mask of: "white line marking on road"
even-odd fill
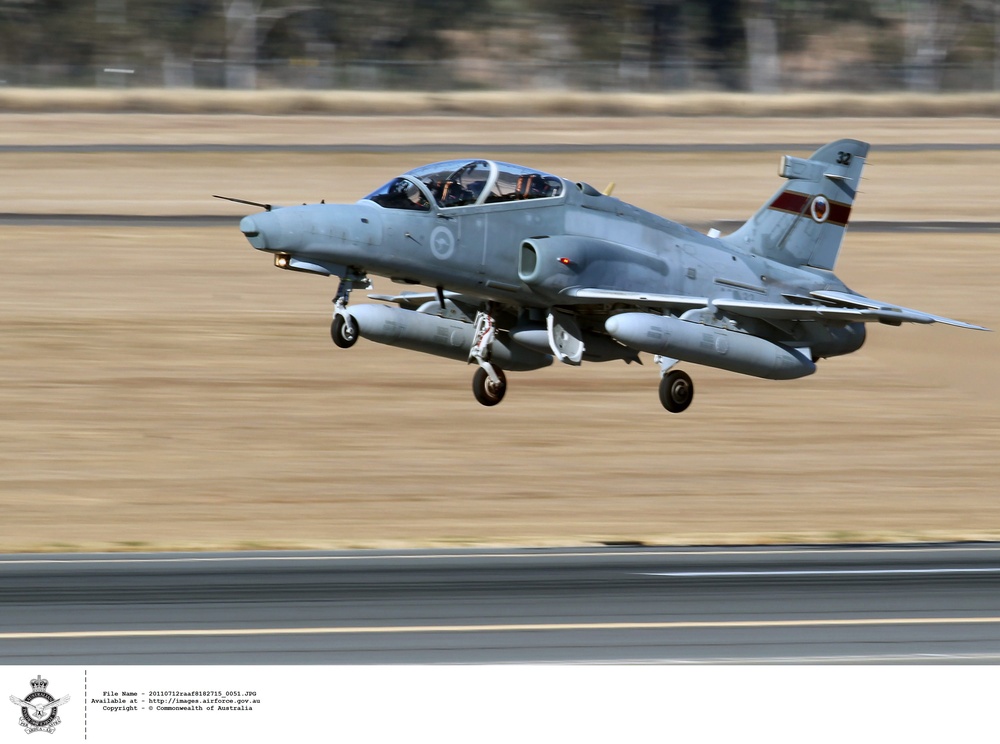
[[[1000,617],[908,617],[904,618],[874,618],[789,620],[680,621],[642,622],[494,624],[484,625],[303,627],[285,628],[229,628],[118,630],[12,632],[0,633],[0,640],[48,640],[71,639],[174,637],[329,635],[360,635],[426,633],[485,633],[604,630],[661,630],[777,628],[870,627],[926,625],[1000,625]]]

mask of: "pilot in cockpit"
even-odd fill
[[[527,198],[545,198],[552,195],[552,186],[544,177],[536,174],[529,187]]]
[[[543,176],[537,173],[532,173],[519,176],[515,192],[518,199],[527,199],[544,198],[552,195],[552,187]]]
[[[442,181],[436,180],[429,178],[423,178],[421,180],[433,197],[436,203],[441,204],[445,183]]]

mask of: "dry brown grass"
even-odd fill
[[[0,88],[0,112],[115,113],[308,115],[404,115],[573,116],[750,116],[784,116],[807,117],[834,116],[950,117],[959,116],[997,116],[1000,112],[1000,95],[994,93],[926,94],[904,93],[857,94],[837,92],[760,95],[729,93],[677,93],[655,94],[577,92],[547,90],[456,92],[331,91],[284,90],[259,91],[131,89],[127,90]]]
[[[100,114],[7,113],[0,115],[0,144],[9,146],[49,144],[78,145],[117,143],[136,145],[178,145],[212,143],[225,145],[280,144],[359,145],[443,145],[451,157],[459,147],[520,144],[553,145],[801,143],[802,148],[847,136],[872,142],[876,158],[881,145],[923,143],[1000,143],[1000,128],[992,117],[914,118],[840,116],[828,118],[766,117],[761,118],[640,116],[630,117],[509,117],[502,120],[486,116],[350,116],[163,114]],[[586,157],[577,157],[574,166],[587,163]],[[247,155],[244,172],[255,163]],[[405,155],[399,155],[392,167],[398,168]],[[768,177],[773,175],[773,166],[768,164]],[[699,164],[715,162],[702,159]]]
[[[71,214],[115,213],[153,215],[232,215],[235,223],[243,208],[210,197],[216,193],[287,205],[311,201],[353,201],[404,170],[429,161],[448,158],[451,152],[400,154],[343,153],[303,154],[291,153],[50,154],[0,153],[0,170],[17,181],[5,196],[2,211],[30,213],[61,212]],[[584,154],[500,153],[496,156],[593,183],[601,189],[614,180],[616,197],[679,221],[703,224],[720,219],[746,219],[778,186],[776,153],[729,154],[596,152]],[[854,217],[860,220],[998,220],[1000,180],[988,175],[1000,171],[1000,151],[884,153],[872,150]]]
[[[326,335],[333,281],[275,270],[235,229],[238,206],[219,204],[234,214],[233,229],[5,227],[0,339],[0,551],[22,550],[574,543],[632,539],[667,543],[1000,537],[1000,395],[1000,336],[942,327],[872,328],[867,346],[854,356],[824,362],[816,376],[788,383],[768,382],[688,365],[699,387],[694,407],[682,416],[669,416],[657,403],[655,366],[595,365],[512,375],[507,401],[492,410],[472,400],[468,366],[363,342],[350,351],[335,350]],[[76,156],[61,158],[2,155],[5,211],[205,212],[211,190],[229,190],[253,198],[354,198],[398,170],[400,156],[260,157]],[[869,295],[1000,328],[1000,305],[995,288],[1000,262],[997,235],[854,234],[850,234],[838,269],[847,282]],[[680,156],[659,158],[620,156],[545,156],[541,166],[599,182],[614,177],[623,197],[677,218],[739,218],[774,190],[773,156]],[[877,158],[857,211],[858,218],[993,219],[998,190],[992,154],[912,153]]]

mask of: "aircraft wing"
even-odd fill
[[[683,309],[695,309],[708,307],[708,298],[682,295],[675,295],[594,288],[575,288],[564,291],[564,295],[578,299],[591,300],[606,302],[620,302]]]
[[[815,304],[773,303],[724,299],[714,300],[713,304],[719,309],[741,315],[766,320],[830,320],[848,322],[880,322],[893,325],[898,325],[905,322],[926,324],[941,323],[974,330],[990,330],[983,327],[846,293],[830,291],[817,291],[810,294],[817,299],[837,304]]]
[[[860,322],[866,320],[864,310],[853,308],[833,307],[826,305],[807,305],[787,303],[769,303],[752,301],[719,299],[712,302],[718,309],[749,317],[767,320],[833,320],[849,322]],[[868,320],[878,320],[872,317]]]
[[[414,309],[429,301],[439,299],[437,292],[405,292],[396,295],[374,294],[367,295],[371,299],[398,304],[407,309]],[[461,296],[458,292],[446,291],[443,294],[446,299],[453,299]]]
[[[370,294],[367,296],[371,299],[397,304],[406,309],[414,310],[428,302],[440,300],[436,291],[428,292],[404,292],[397,295]],[[446,300],[452,300],[455,304],[476,307],[483,305],[483,299],[453,291],[444,291],[443,295]]]
[[[924,312],[874,300],[869,298],[842,292],[830,291],[815,291],[810,294],[820,299],[851,305],[874,311],[879,314],[879,320],[900,320],[903,322],[928,323],[940,323],[968,329],[988,331],[988,328]]]

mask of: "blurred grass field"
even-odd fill
[[[668,543],[963,539],[1000,538],[1000,413],[998,336],[943,327],[871,327],[867,346],[855,355],[823,362],[815,377],[780,384],[685,364],[698,386],[693,408],[679,417],[661,410],[655,366],[591,365],[511,375],[507,399],[493,410],[472,400],[469,366],[365,342],[346,352],[333,347],[327,334],[334,281],[276,270],[235,229],[242,208],[210,199],[211,192],[279,202],[354,200],[404,169],[449,154],[35,154],[0,152],[5,213],[233,214],[233,228],[3,226],[5,270],[0,281],[0,505],[0,551],[502,544],[542,545],[631,540]],[[996,221],[998,153],[941,151],[879,154],[878,145],[893,141],[996,142],[987,120],[739,120],[739,131],[698,120],[602,119],[573,131],[577,141],[672,141],[676,128],[694,141],[820,141],[838,136],[870,137],[874,147],[854,219]],[[848,233],[837,271],[849,285],[870,296],[999,328],[1000,237],[993,233]],[[600,186],[614,179],[619,197],[677,220],[743,219],[777,189],[776,154],[503,154],[505,160],[522,161]],[[62,129],[81,141],[210,141],[213,130],[237,141],[318,141],[324,131],[345,141],[439,142],[440,128],[406,129],[407,121],[317,117],[31,116],[8,118],[2,142],[57,141]],[[471,142],[510,142],[509,121],[451,119],[448,123]],[[523,119],[532,143],[563,142],[565,122]]]
[[[629,93],[557,90],[471,91],[444,91],[422,92],[341,90],[274,90],[246,91],[207,89],[134,89],[30,88],[0,87],[0,112],[39,112],[63,114],[98,113],[220,114],[349,116],[354,115],[430,115],[507,117],[512,116],[558,117],[596,116],[609,117],[655,116],[690,117],[721,116],[752,116],[832,117],[853,116],[917,117],[994,116],[1000,114],[1000,94],[981,91],[949,94],[897,93],[855,93],[833,90],[804,93],[760,94],[713,92]]]

